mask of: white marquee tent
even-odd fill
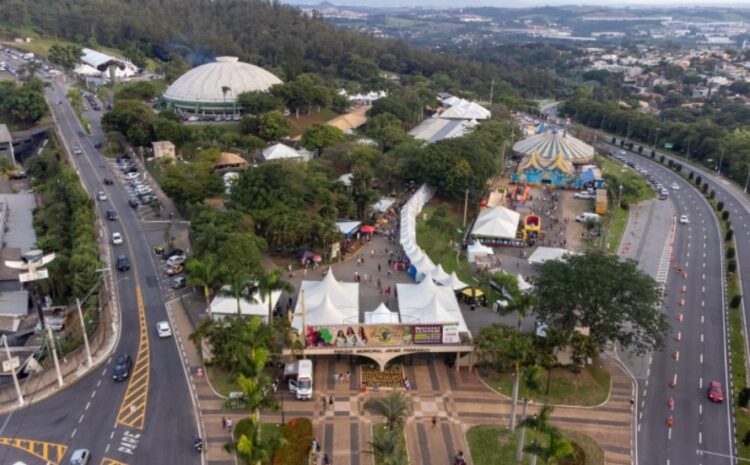
[[[364,313],[364,323],[369,324],[398,324],[400,321],[398,312],[392,312],[383,302],[373,311]]]
[[[292,326],[300,332],[302,328],[302,303],[304,299],[305,317],[305,325],[343,324],[348,321],[357,321],[359,317],[359,287],[358,283],[339,282],[335,277],[330,269],[322,281],[310,281],[302,280],[300,292],[295,309],[295,315],[292,321]]]
[[[489,207],[482,210],[479,215],[472,229],[472,235],[475,236],[497,238],[515,238],[517,231],[520,218],[519,213],[501,206]]]
[[[479,241],[476,241],[467,247],[467,258],[470,263],[474,263],[477,261],[477,257],[481,257],[489,255],[494,255],[493,249],[480,243]]]
[[[562,248],[542,247],[540,246],[532,253],[528,260],[530,264],[541,264],[547,261],[552,260],[559,260],[564,256],[568,254],[578,254],[575,252],[566,250]]]
[[[399,308],[402,322],[407,323],[421,322],[426,323],[457,323],[460,331],[464,332],[468,330],[454,292],[450,287],[437,286],[431,279],[426,279],[418,284],[397,284]]]
[[[256,295],[252,302],[245,299],[240,299],[240,312],[242,316],[259,316],[264,321],[268,322],[268,300],[266,295]],[[210,307],[213,318],[219,319],[228,316],[237,315],[237,301],[234,297],[218,294],[211,302]],[[281,295],[281,291],[275,291],[271,293],[271,309],[275,307]],[[224,286],[221,290],[228,290],[229,286]]]

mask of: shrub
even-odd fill
[[[624,141],[622,138],[619,143],[622,148],[624,145]]]
[[[728,229],[725,236],[725,239],[727,242],[732,240],[733,236],[733,231],[732,229]]]
[[[651,153],[651,158],[654,159],[656,154],[655,150],[652,150]]]
[[[700,186],[702,182],[702,177],[701,175],[697,175],[695,179],[695,184],[698,186]]]
[[[634,146],[633,142],[631,142],[628,144],[629,150],[631,150],[632,151]]]
[[[675,169],[678,173],[681,172],[682,168],[682,165],[678,163],[675,163]]]
[[[719,201],[717,204],[717,209],[720,213],[722,211],[724,207],[724,203],[723,201]]]
[[[668,159],[667,162],[668,167],[671,168],[673,167],[674,163],[675,162],[671,159]]]
[[[740,307],[742,296],[739,294],[735,294],[732,298],[730,302],[730,307],[735,309]]]
[[[665,157],[664,155],[661,155],[659,159],[660,163],[664,163]]]
[[[709,198],[712,199],[716,198],[715,197],[715,190],[712,189],[709,194]]]
[[[613,136],[612,139],[611,143],[614,144],[616,143],[616,137]]]
[[[706,194],[708,190],[708,184],[706,183],[704,183],[701,189],[704,194]]]
[[[273,465],[307,465],[309,457],[309,448],[312,442],[313,436],[313,431],[312,422],[306,418],[294,418],[284,425],[281,432],[283,444],[274,455]]]
[[[727,271],[731,273],[732,273],[736,272],[737,266],[737,264],[735,260],[730,260],[727,265]]]
[[[732,259],[735,257],[736,253],[735,248],[733,247],[728,247],[726,253],[726,258],[728,259]]]
[[[724,210],[722,213],[722,220],[727,221],[730,215],[730,212],[728,210]]]
[[[638,153],[641,154],[643,153],[643,146],[640,146],[638,149]]]
[[[748,404],[750,404],[750,388],[746,387],[742,388],[739,394],[738,398],[738,402],[740,407],[744,408],[748,407]]]
[[[694,179],[694,172],[691,171],[688,176],[689,181]]]

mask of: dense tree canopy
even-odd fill
[[[17,122],[23,125],[29,125],[37,122],[48,113],[48,108],[43,93],[43,82],[33,77],[20,86],[11,80],[4,80],[0,81],[0,121],[4,121],[7,123]]]
[[[48,57],[51,62],[58,64],[69,70],[74,68],[80,61],[82,54],[82,48],[74,44],[68,45],[59,43],[55,43],[50,48],[48,52]]]
[[[548,325],[572,333],[577,326],[589,328],[591,338],[602,347],[608,343],[615,342],[637,353],[642,353],[660,348],[663,344],[669,325],[660,307],[661,293],[657,284],[652,278],[638,269],[634,261],[620,261],[618,257],[600,252],[590,252],[580,255],[569,255],[560,260],[549,261],[543,264],[535,282],[535,291],[538,296],[536,313],[540,320]]]

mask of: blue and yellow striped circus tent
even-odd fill
[[[594,156],[594,148],[564,131],[547,130],[518,142],[513,146],[513,150],[521,155],[536,158],[535,163],[545,167],[567,168],[562,160],[575,164],[581,164],[592,163]]]

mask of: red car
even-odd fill
[[[721,383],[717,381],[711,381],[709,386],[708,393],[708,399],[714,402],[722,403],[724,399],[724,396]]]

